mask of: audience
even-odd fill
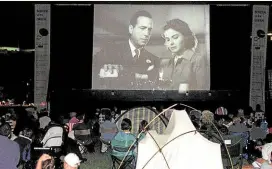
[[[33,130],[28,128],[25,128],[21,133],[14,141],[17,142],[20,148],[20,161],[23,162],[21,161],[28,162],[26,161],[30,160],[31,156],[31,146],[33,134]]]
[[[70,115],[71,118],[65,129],[62,123],[50,118],[46,110],[42,110],[39,115],[40,119],[31,118],[31,115],[25,118],[31,119],[33,123],[28,123],[18,127],[20,117],[14,112],[9,112],[4,115],[1,114],[0,139],[0,157],[2,162],[0,162],[0,168],[15,169],[25,158],[25,152],[28,146],[33,144],[34,140],[38,143],[42,143],[41,147],[51,147],[64,145],[62,154],[65,155],[63,162],[64,169],[77,169],[82,161],[85,161],[79,148],[87,146],[95,142],[95,137],[100,138],[102,145],[100,150],[104,154],[110,147],[112,155],[122,160],[125,155],[136,156],[137,145],[136,138],[138,138],[140,142],[151,128],[147,127],[148,121],[144,118],[140,123],[137,137],[131,134],[132,124],[131,120],[127,118],[123,119],[121,123],[121,130],[119,131],[115,123],[117,107],[114,111],[104,112],[108,109],[102,109],[99,114],[89,119],[82,113],[71,112]],[[268,134],[267,126],[271,127],[264,118],[257,120],[253,113],[240,109],[232,114],[228,114],[224,113],[218,114],[213,113],[207,110],[202,112],[198,118],[190,113],[191,120],[197,130],[207,131],[201,134],[211,141],[219,143],[221,141],[218,132],[219,131],[222,136],[246,133],[251,137],[246,137],[245,144],[246,149],[242,152],[248,154],[248,158],[244,157],[248,162],[255,161],[255,164],[259,164],[261,169],[272,169],[271,161],[272,141],[272,134]],[[51,155],[43,154],[42,156],[38,155],[36,169],[52,169],[58,166],[58,160]],[[99,125],[98,118],[102,111],[103,115],[103,122]],[[118,148],[125,148],[127,151],[130,146],[132,148],[128,153],[125,151],[119,151]],[[36,132],[37,128],[34,123],[38,122],[40,130],[46,132]],[[20,133],[15,134],[12,132],[16,127]],[[70,139],[65,139],[68,135],[68,130]],[[88,124],[84,121],[90,120]],[[35,157],[30,159],[35,161]],[[259,111],[263,111],[257,107]],[[91,153],[95,151],[87,151]]]
[[[64,130],[63,126],[60,125],[54,122],[53,118],[52,120],[48,126],[46,130],[47,131],[42,141],[43,147],[53,147],[58,146],[58,147],[62,145],[63,143],[63,138]]]
[[[0,166],[1,169],[16,169],[20,159],[20,149],[18,144],[10,139],[11,135],[11,126],[7,123],[5,123],[0,126]]]
[[[146,125],[148,125],[148,122],[146,120],[142,120],[139,126],[139,131],[137,132],[141,135],[138,135],[139,141],[143,139],[148,131],[150,130],[150,127]]]
[[[266,138],[267,133],[260,127],[261,125],[261,120],[257,120],[255,123],[254,122],[251,130],[250,133],[251,140],[264,139]]]
[[[217,142],[221,141],[217,138],[221,138],[218,135],[217,129],[216,131],[214,124],[215,126],[214,114],[211,112],[207,110],[205,110],[202,112],[201,121],[201,125],[202,123],[200,130],[204,131],[203,136],[209,140],[216,142]]]
[[[48,111],[44,110],[40,113],[39,121],[40,127],[41,129],[45,129],[51,121],[51,119],[48,115]]]
[[[261,169],[272,169],[271,160],[272,160],[271,156],[272,150],[272,143],[267,143],[269,144],[265,144],[262,149],[262,156],[263,160],[266,160],[264,161],[263,162],[261,166]]]
[[[86,124],[85,119],[85,114],[83,113],[81,113],[77,115],[77,120],[78,118],[79,122],[73,126],[72,132],[74,133],[74,140],[79,144],[79,148],[82,155],[83,154],[88,150],[94,152],[93,144],[93,141],[91,133],[92,132],[90,126]]]
[[[72,153],[67,154],[64,158],[64,167],[62,168],[67,169],[78,169],[78,166],[79,168],[81,162],[79,158],[76,154]]]
[[[55,167],[54,162],[54,158],[53,158],[47,154],[43,154],[38,160],[37,162],[36,169],[54,169]]]
[[[248,131],[248,129],[244,123],[243,124],[240,117],[235,117],[233,120],[233,124],[229,127],[229,131],[232,133],[243,133]]]
[[[17,116],[14,111],[14,109],[11,113],[7,113],[6,116],[6,122],[8,122],[10,124],[11,128],[11,138],[9,139],[13,140],[17,138],[17,137],[14,130],[15,130],[17,123]]]
[[[107,151],[108,147],[108,146],[110,142],[114,137],[118,131],[117,127],[115,123],[111,121],[112,117],[111,117],[110,113],[106,113],[105,116],[105,120],[102,124],[101,122],[100,129],[101,137],[100,137],[102,142],[101,151],[103,153]]]
[[[75,112],[71,112],[70,114],[70,118],[71,118],[68,123],[69,128],[69,132],[72,131],[74,125],[78,123],[79,121],[79,119],[77,119],[77,113]]]
[[[112,155],[120,159],[122,159],[127,155],[132,155],[136,156],[135,152],[133,151],[135,147],[131,144],[135,143],[136,139],[136,138],[132,133],[131,135],[131,130],[132,124],[130,119],[124,118],[121,123],[121,131],[118,132],[114,137],[111,142],[112,151]],[[129,149],[127,148],[131,147],[131,149],[127,154],[127,151],[119,151],[114,148],[116,147],[125,148]]]

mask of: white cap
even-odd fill
[[[271,157],[272,147],[272,143],[268,143],[264,145],[262,149],[262,157],[263,159],[268,161],[270,165],[271,163],[271,159],[270,161]]]
[[[81,161],[80,161],[78,156],[77,155],[73,153],[71,153],[67,154],[64,158],[64,161],[71,167],[78,167],[79,166]]]

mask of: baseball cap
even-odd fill
[[[78,167],[80,164],[81,160],[79,160],[79,158],[76,154],[72,153],[67,154],[64,158],[64,160],[69,166],[74,167]]]

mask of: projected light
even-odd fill
[[[104,5],[94,5],[93,63],[92,61],[92,89],[113,90],[175,90],[183,93],[192,90],[210,90],[210,50],[209,27],[210,23],[209,14],[209,5]]]

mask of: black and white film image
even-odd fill
[[[181,91],[194,90],[210,90],[210,41],[209,32],[210,28],[209,17],[209,5],[117,5],[101,4],[94,7],[94,22],[92,72],[92,89],[113,90],[177,90]]]

